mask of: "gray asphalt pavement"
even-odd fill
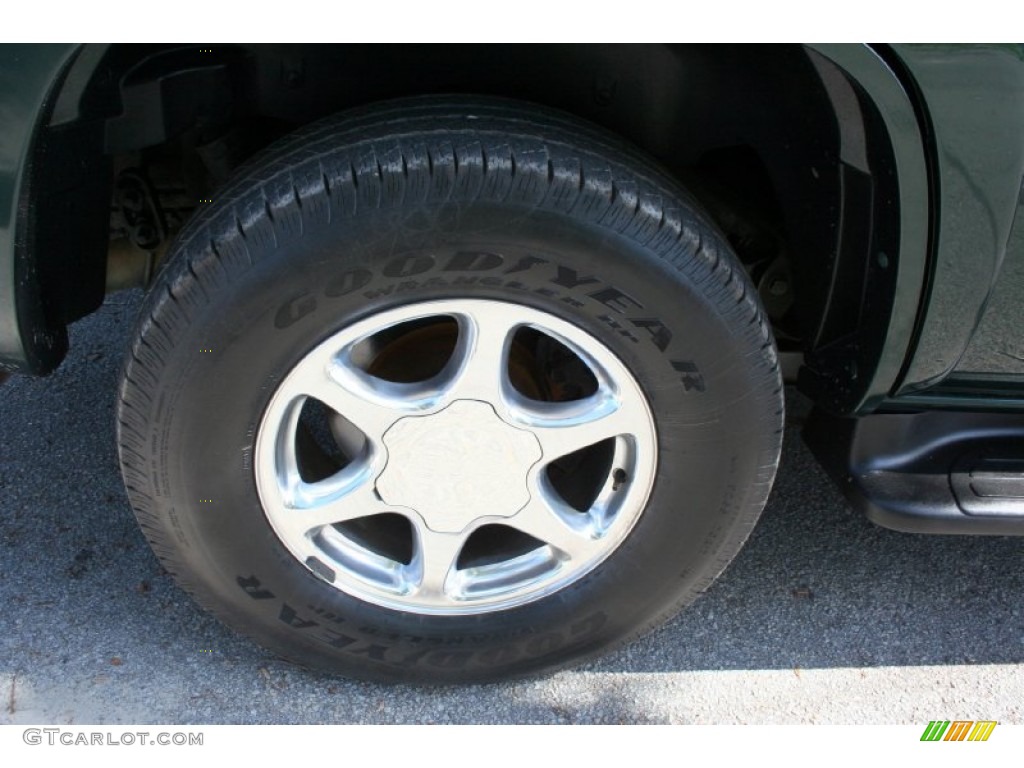
[[[700,601],[658,632],[599,662],[541,680],[464,688],[426,689],[355,682],[300,670],[227,630],[193,604],[162,571],[135,523],[120,481],[114,443],[114,403],[119,363],[134,321],[138,295],[118,294],[98,313],[73,327],[71,356],[57,373],[43,381],[14,377],[0,393],[0,723],[453,723],[925,723],[932,719],[993,719],[1005,723],[1024,723],[1024,539],[909,536],[876,528],[845,505],[790,426],[777,485],[760,524],[738,559]],[[804,404],[790,396],[791,421],[798,420]]]

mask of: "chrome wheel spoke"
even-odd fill
[[[415,412],[415,402],[409,403],[410,398],[402,398],[401,386],[382,382],[376,385],[373,379],[359,371],[336,362],[329,362],[322,368],[312,370],[297,383],[297,387],[304,395],[313,397],[350,421],[372,441],[379,441],[388,428],[404,415]]]
[[[497,405],[505,400],[507,383],[508,349],[514,329],[518,326],[514,312],[506,305],[486,301],[473,308],[473,312],[458,315],[459,337],[449,365],[450,377],[445,393],[448,402],[458,399],[477,400]]]
[[[364,468],[359,467],[360,472],[351,477],[329,478],[318,483],[300,483],[291,489],[291,503],[285,503],[273,522],[283,529],[278,532],[286,536],[306,537],[312,531],[322,527],[387,511],[374,493],[373,486]],[[349,472],[347,467],[338,474],[344,475]]]
[[[595,538],[593,525],[589,517],[574,510],[566,504],[544,483],[537,483],[529,503],[517,514],[508,520],[509,525],[535,538],[558,551],[558,557],[569,560],[582,558],[592,550]]]
[[[468,536],[463,532],[451,533],[434,531],[425,525],[422,520],[415,520],[413,524],[415,533],[415,548],[410,570],[417,595],[421,600],[442,603],[447,599],[446,585],[455,573],[458,558]]]
[[[524,424],[539,440],[547,462],[596,444],[607,439],[624,435],[631,435],[645,428],[642,414],[635,413],[633,408],[607,393],[600,391],[594,395],[584,400],[552,404],[543,410],[533,408],[524,419]]]

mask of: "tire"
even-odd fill
[[[558,113],[509,102],[450,98],[396,102],[331,118],[284,141],[250,163],[182,233],[145,304],[122,379],[118,440],[123,475],[131,502],[154,551],[184,589],[227,624],[295,662],[365,679],[449,683],[534,675],[596,657],[651,630],[698,596],[736,555],[766,501],[779,458],[783,408],[776,350],[754,290],[723,238],[691,198],[649,160],[614,137]]]

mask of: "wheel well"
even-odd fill
[[[809,391],[830,392],[839,411],[853,380],[869,371],[872,336],[885,335],[867,310],[892,293],[894,269],[875,275],[871,255],[896,236],[895,211],[881,201],[894,198],[893,164],[887,138],[870,100],[824,57],[802,46],[684,45],[533,45],[395,46],[261,45],[193,46],[113,45],[83,47],[70,69],[44,134],[48,153],[41,160],[43,178],[54,178],[72,151],[88,171],[62,181],[60,198],[38,200],[32,225],[41,234],[34,250],[56,319],[68,322],[98,307],[106,290],[147,280],[173,231],[242,163],[265,146],[301,126],[343,109],[401,96],[453,93],[499,96],[552,106],[604,127],[650,153],[702,202],[730,239],[758,287],[782,349],[804,354]],[[104,215],[111,200],[109,226],[98,226],[97,216]],[[71,264],[64,255],[73,246],[81,256]],[[894,260],[899,253],[892,242],[884,247]]]

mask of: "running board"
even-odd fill
[[[845,495],[876,524],[900,531],[920,533],[961,534],[1024,535],[1024,415],[938,411],[913,414],[877,414],[857,419],[834,417],[815,408],[803,429],[803,438],[821,464],[841,488]]]

